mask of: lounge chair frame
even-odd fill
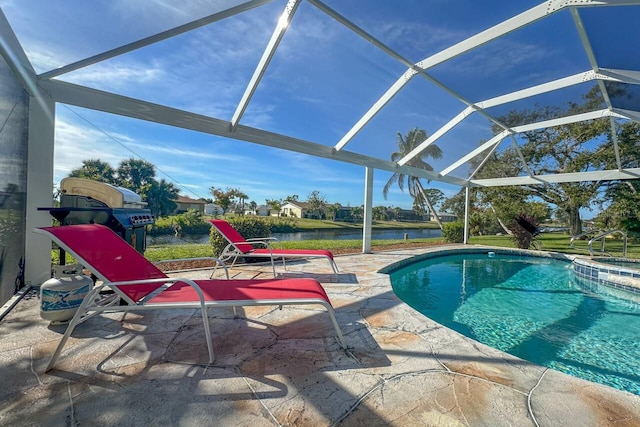
[[[326,308],[336,332],[338,343],[346,349],[344,338],[336,319],[334,310],[321,284],[312,279],[270,279],[230,280],[226,265],[218,258],[211,258],[223,268],[227,279],[210,280],[193,280],[186,278],[171,278],[158,271],[163,277],[144,277],[137,280],[113,281],[109,279],[110,274],[93,265],[82,250],[77,250],[66,236],[69,230],[82,234],[99,233],[103,241],[98,240],[96,244],[104,243],[104,237],[109,241],[110,250],[118,249],[118,254],[129,259],[133,262],[143,263],[142,267],[154,266],[150,262],[107,227],[96,224],[83,224],[65,226],[35,228],[34,232],[48,236],[81,264],[90,270],[102,283],[94,286],[83,300],[67,328],[47,366],[46,372],[53,368],[65,345],[76,327],[81,323],[102,312],[119,312],[140,311],[159,309],[193,308],[200,309],[209,353],[209,365],[215,361],[211,330],[207,315],[207,309],[213,307],[232,307],[273,305],[277,306],[292,305],[320,305]],[[227,286],[228,289],[250,290],[251,285],[275,285],[284,290],[295,292],[302,283],[315,288],[321,295],[317,297],[276,298],[270,297],[259,299],[228,299],[214,300],[206,297],[203,287],[210,293]],[[197,295],[197,300],[156,302],[152,301],[177,284],[187,285],[193,289]],[[141,286],[154,288],[145,295],[134,300],[124,291],[127,286]],[[116,293],[116,298],[101,298],[101,293],[106,287]],[[122,301],[124,305],[113,304]]]
[[[218,257],[224,262],[231,261],[230,266],[234,266],[238,258],[269,258],[275,278],[276,277],[275,262],[275,258],[281,258],[283,267],[286,270],[285,258],[326,258],[335,274],[339,274],[339,270],[331,252],[327,250],[291,250],[273,247],[272,243],[277,242],[278,238],[272,237],[252,238],[246,239],[225,220],[208,220],[223,237],[227,240],[228,244]]]

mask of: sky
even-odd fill
[[[211,198],[210,188],[237,188],[261,205],[267,200],[296,195],[304,201],[313,191],[319,191],[330,202],[359,207],[364,201],[364,167],[104,113],[63,104],[56,104],[54,183],[57,183],[86,159],[99,159],[116,167],[120,161],[135,156],[156,165],[157,179],[165,179],[178,187],[182,195],[194,198]],[[241,124],[333,147],[406,70],[405,65],[368,43],[305,0],[299,7],[240,122]],[[66,81],[230,121],[287,2],[277,0],[243,13],[144,48],[57,77]],[[437,66],[428,71],[433,79],[414,78],[354,138],[344,149],[387,160],[396,147],[396,133],[405,134],[415,126],[432,134],[466,107],[451,91],[475,102],[590,69],[570,12],[563,12]],[[42,73],[126,44],[240,3],[239,1],[182,0],[179,4],[168,0],[0,0],[0,6],[37,73]],[[428,3],[418,0],[371,3],[369,0],[327,1],[325,3],[414,64],[501,21],[537,5],[538,1],[496,1],[436,0]],[[490,121],[477,113],[457,126],[436,143],[444,150],[444,158],[427,160],[438,172],[491,136]],[[381,190],[392,173],[377,169],[374,173],[373,204],[411,209],[413,200],[394,185],[385,201]],[[614,39],[625,36],[614,22],[614,11],[588,9],[581,15],[588,30],[597,28]],[[547,97],[530,99],[522,107],[530,107],[537,102],[556,103],[578,100],[582,91],[575,88]],[[598,56],[610,61],[628,61],[628,56],[604,45],[593,45]],[[459,191],[459,187],[433,181],[425,186],[441,189],[448,198]],[[639,17],[619,8],[615,16],[616,23]],[[466,178],[469,168],[459,168],[454,175]]]

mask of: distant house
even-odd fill
[[[223,209],[219,206],[213,203],[208,203],[204,205],[204,214],[206,215],[213,216],[222,215],[223,213]]]
[[[203,200],[197,200],[184,196],[178,196],[178,199],[175,201],[177,205],[175,212],[177,214],[183,213],[190,209],[195,210],[204,215],[204,209],[207,202]]]
[[[414,222],[423,221],[427,221],[429,220],[427,215],[420,214],[413,210],[396,208],[394,209],[387,209],[387,217],[394,220],[399,221]]]
[[[288,217],[305,218],[307,217],[308,210],[307,207],[307,203],[301,202],[288,202],[281,207],[280,212],[280,216]]]
[[[271,211],[268,206],[264,205],[258,205],[255,210],[251,210],[249,209],[245,210],[245,215],[264,216],[269,216]]]
[[[438,212],[438,218],[439,216],[441,222],[445,223],[446,222],[454,222],[458,219],[457,215],[451,213],[443,212]],[[429,220],[431,221],[435,221],[435,215],[431,214],[429,216]]]

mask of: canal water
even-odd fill
[[[362,239],[362,230],[317,230],[315,231],[310,231],[291,233],[274,233],[273,236],[282,241],[321,240],[358,240]],[[404,239],[405,233],[408,239],[441,237],[443,232],[439,229],[379,230],[374,229],[371,236],[372,240],[385,240]],[[172,235],[165,235],[161,236],[147,236],[147,245],[156,244],[209,243],[209,235],[185,235],[180,237],[176,237]]]
[[[362,239],[362,230],[317,230],[315,231],[309,231],[293,233],[274,233],[274,236],[283,241],[316,240],[357,240]],[[377,230],[373,229],[371,234],[372,240],[386,240],[403,239],[406,233],[409,239],[420,238],[429,238],[443,236],[440,229],[391,230]]]

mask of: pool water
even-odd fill
[[[440,256],[410,264],[390,273],[393,289],[399,298],[426,316],[477,341],[529,361],[578,377],[640,395],[640,302],[590,290],[575,278],[569,262],[547,258],[505,255],[467,254]]]

